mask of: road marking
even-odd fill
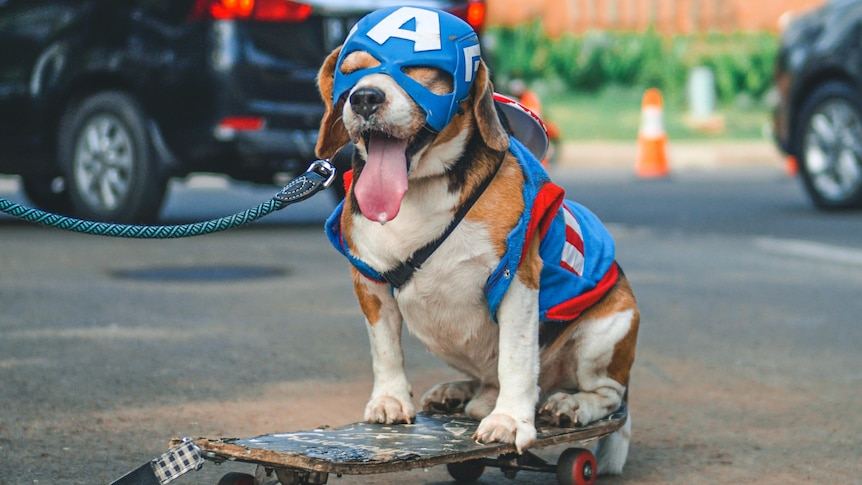
[[[212,174],[195,174],[182,181],[176,181],[189,189],[225,189],[230,188],[231,184],[230,180],[226,177]]]
[[[199,337],[199,332],[195,330],[179,330],[174,327],[165,327],[149,326],[137,328],[127,327],[112,324],[105,326],[98,326],[74,328],[51,328],[15,330],[4,333],[4,338],[14,339],[64,339],[95,340],[176,341],[188,341]],[[221,332],[216,328],[208,327],[208,335],[212,332]]]
[[[6,176],[0,176],[0,193],[5,193],[14,194],[19,190],[20,186],[18,177]]]
[[[762,237],[755,239],[755,243],[760,249],[772,253],[799,257],[840,264],[862,265],[862,250],[853,248],[812,242],[801,240]]]
[[[33,366],[44,367],[48,366],[49,362],[47,359],[39,358],[25,358],[21,359],[0,359],[0,369],[11,369],[16,367],[29,366]]]

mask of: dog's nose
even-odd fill
[[[356,89],[350,96],[351,109],[357,114],[366,119],[377,111],[381,105],[385,102],[386,96],[384,92],[379,89],[370,87]]]

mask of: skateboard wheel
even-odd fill
[[[219,481],[217,485],[255,485],[255,477],[251,475],[243,473],[235,472],[231,472],[224,475]]]
[[[559,485],[594,485],[598,471],[595,456],[589,450],[580,448],[570,448],[561,453],[557,466],[557,477]]]
[[[469,483],[477,481],[483,473],[485,468],[478,460],[469,460],[471,461],[457,462],[447,464],[447,469],[451,477],[458,482]]]

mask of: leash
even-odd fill
[[[294,178],[269,200],[255,207],[233,215],[197,223],[177,225],[134,225],[107,223],[83,220],[48,212],[18,204],[0,197],[0,210],[17,218],[42,225],[86,234],[139,239],[161,239],[191,237],[223,231],[247,224],[294,203],[307,199],[331,185],[336,175],[336,168],[328,160],[318,160],[311,163],[306,172]],[[197,470],[203,465],[204,459],[199,448],[189,439],[184,439],[181,444],[114,481],[111,485],[164,485],[191,471]]]
[[[330,186],[336,175],[336,168],[328,160],[318,160],[311,163],[307,171],[291,180],[271,199],[251,209],[228,216],[201,222],[177,225],[138,225],[107,223],[78,219],[40,210],[15,203],[0,197],[0,211],[26,221],[54,228],[93,235],[127,238],[148,239],[165,239],[191,237],[219,232],[245,225],[292,204],[309,198],[317,192]]]

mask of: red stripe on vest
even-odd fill
[[[531,211],[529,224],[525,236],[524,243],[519,261],[523,261],[530,244],[537,231],[540,237],[544,237],[552,223],[564,198],[565,193],[562,188],[549,182],[544,184],[538,193],[534,201]]]
[[[618,266],[615,262],[605,275],[599,282],[595,288],[577,297],[567,301],[549,309],[546,314],[546,318],[555,321],[570,321],[575,319],[605,296],[610,289],[615,285],[619,278]]]
[[[562,210],[564,215],[565,225],[565,243],[562,251],[560,265],[567,270],[572,272],[581,277],[584,269],[585,257],[584,243],[579,222],[569,207],[563,205]]]
[[[573,227],[566,225],[566,241],[577,249],[579,253],[584,254],[584,243],[580,235],[575,231]]]

